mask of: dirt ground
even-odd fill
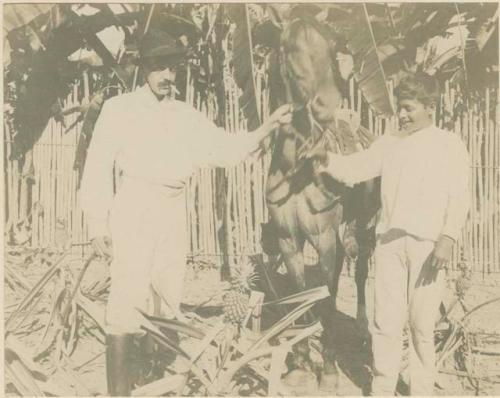
[[[52,357],[48,355],[39,361],[42,368],[66,395],[100,395],[106,392],[104,350],[104,334],[84,315],[81,320],[77,343],[73,352],[56,366]],[[362,394],[362,388],[369,382],[370,344],[364,344],[355,322],[356,308],[356,291],[354,278],[346,272],[341,276],[337,303],[339,312],[335,318],[334,333],[340,371],[340,380],[337,396],[358,396]],[[436,395],[500,395],[500,356],[475,354],[468,359],[480,381],[474,387],[467,378],[455,375],[457,371],[453,357],[446,360],[440,370]],[[194,311],[209,323],[221,316],[221,297],[211,297],[221,289],[220,271],[213,267],[190,267],[187,276],[183,310]],[[476,345],[488,349],[499,351],[500,345],[500,303],[496,302],[477,311],[468,320],[466,324],[470,333],[476,337]],[[35,316],[27,316],[25,321],[12,334],[21,342],[26,353],[32,355],[43,331],[44,324],[48,319],[49,298],[41,296],[40,301],[46,300],[48,305],[41,305]],[[500,283],[500,275],[483,277],[477,274],[465,297],[465,305],[469,310],[477,305],[498,295]],[[18,265],[15,270],[33,285],[41,276],[44,270]],[[5,302],[6,318],[20,298],[10,287],[5,287]],[[368,318],[372,320],[373,308],[373,281],[371,277],[367,280],[367,306]],[[99,265],[89,269],[93,278],[101,279],[106,277],[106,269]],[[453,299],[453,276],[451,275],[445,303],[450,303]],[[315,267],[307,267],[312,287],[318,280]],[[17,392],[9,383],[6,387],[6,396],[17,396]],[[459,318],[464,314],[458,306],[450,316]],[[253,390],[252,395],[261,395],[266,392],[263,388]],[[190,389],[189,394],[196,395],[196,391]],[[104,302],[99,302],[99,307],[104,308]]]

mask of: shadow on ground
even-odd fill
[[[329,327],[333,336],[325,342],[336,353],[337,363],[339,368],[350,381],[362,391],[363,395],[368,394],[371,381],[370,365],[371,363],[371,342],[363,339],[362,335],[358,329],[355,318],[347,315],[341,312],[337,311],[329,322]]]
[[[323,344],[335,351],[339,368],[351,383],[362,391],[363,395],[368,394],[371,381],[370,365],[371,361],[371,341],[364,341],[363,335],[357,326],[356,319],[339,311],[330,310],[326,301],[321,309],[315,307],[313,316],[317,318],[322,313],[327,313],[326,327],[331,333],[331,337],[323,340]],[[268,276],[272,283],[275,291],[281,297],[295,293],[287,275],[282,275],[278,273],[269,274]],[[262,323],[263,330],[268,328],[282,316],[286,315],[287,309],[276,306],[265,306],[263,310]],[[318,266],[307,266],[306,271],[306,284],[308,289],[323,285],[323,279]],[[269,287],[262,283],[258,288],[266,293],[266,301],[275,294],[269,292]],[[346,386],[347,395],[357,395],[360,393]]]

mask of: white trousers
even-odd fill
[[[378,238],[375,254],[375,301],[372,337],[373,363],[374,377],[372,385],[372,396],[394,396],[402,357],[403,340],[402,336],[405,323],[409,319],[410,335],[410,352],[409,361],[410,395],[432,396],[436,374],[434,336],[434,328],[444,288],[444,272],[433,269],[430,265],[430,257],[435,245],[433,241],[421,240],[398,230],[392,230]]]
[[[174,313],[178,313],[182,296],[186,264],[186,255],[188,247],[186,218],[185,195],[183,190],[176,192],[169,188],[125,178],[115,198],[110,215],[110,227],[113,246],[113,259],[111,265],[111,286],[106,311],[107,332],[112,334],[135,333],[140,332],[140,324],[142,317],[136,309],[147,310],[148,299],[151,285]]]

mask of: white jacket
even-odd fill
[[[456,134],[431,126],[407,136],[387,133],[374,142],[369,149],[347,156],[343,156],[329,153],[329,163],[325,170],[335,178],[351,186],[357,183],[381,176],[381,198],[382,206],[380,218],[377,227],[377,234],[381,234],[391,229],[400,229],[423,239],[436,240],[442,234],[457,239],[468,212],[470,201],[469,180],[470,166],[468,153],[463,142]]]
[[[180,189],[184,186],[186,179],[200,166],[229,166],[237,164],[249,153],[257,148],[259,142],[252,133],[229,134],[223,129],[219,128],[203,114],[184,102],[173,100],[158,101],[147,84],[133,92],[110,98],[104,105],[95,127],[92,140],[89,147],[80,190],[81,206],[85,213],[90,237],[109,235],[107,224],[108,214],[113,202],[113,169],[115,164],[126,176],[161,185],[165,185]]]

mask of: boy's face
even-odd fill
[[[414,132],[432,125],[433,119],[434,105],[429,105],[427,106],[417,100],[411,99],[403,99],[398,101],[398,114],[401,132],[412,133]]]

